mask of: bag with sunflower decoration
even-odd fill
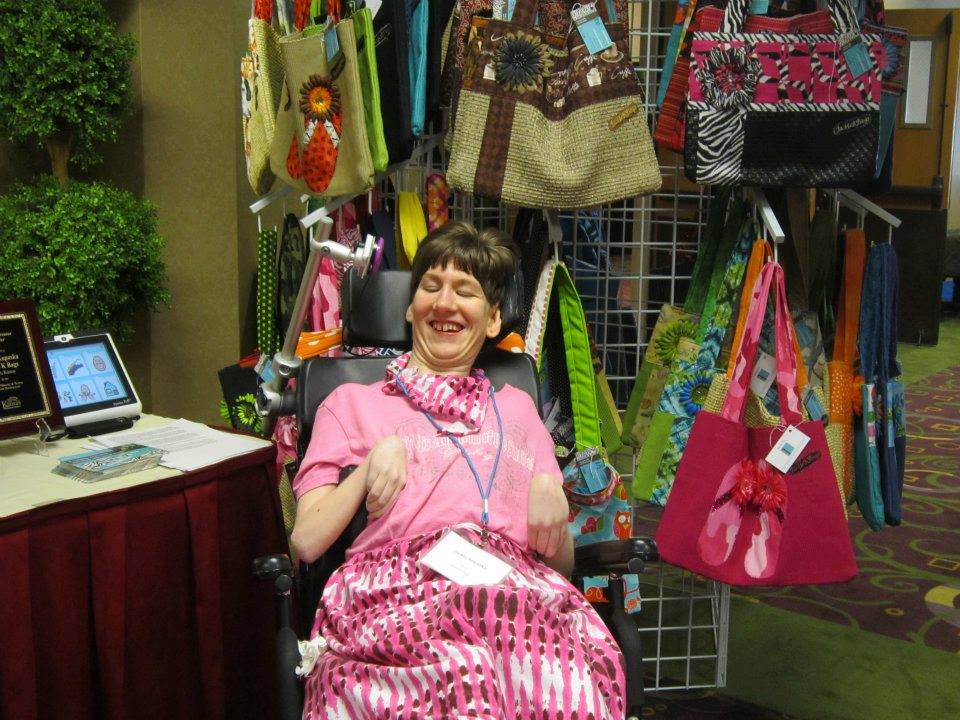
[[[768,262],[753,289],[749,315],[735,365],[736,371],[719,415],[706,410],[698,414],[668,502],[655,535],[658,548],[664,561],[724,583],[748,586],[779,586],[849,581],[857,573],[852,544],[821,422],[802,420],[796,374],[794,341],[791,335],[782,267]],[[775,305],[775,376],[786,428],[749,428],[742,419],[756,358],[760,331],[771,292]]]
[[[721,190],[711,201],[708,221],[703,242],[698,252],[686,298],[683,307],[670,304],[663,304],[653,330],[640,368],[635,379],[624,415],[622,442],[636,449],[643,445],[652,418],[676,355],[680,339],[695,336],[703,308],[711,291],[711,282],[717,266],[716,259],[721,246],[729,196],[727,190]],[[736,237],[727,234],[731,246]]]
[[[752,220],[747,220],[740,229],[739,236],[725,264],[714,307],[705,309],[696,340],[682,339],[678,345],[677,356],[652,419],[645,443],[637,459],[633,483],[634,496],[658,505],[666,504],[680,459],[684,452],[695,417],[702,407],[713,379],[715,366],[728,337],[732,337],[740,293],[748,259],[756,233]]]
[[[309,25],[301,31],[281,39],[280,44],[286,67],[286,77],[281,96],[275,135],[270,157],[271,167],[275,174],[300,192],[326,196],[355,195],[372,188],[374,169],[367,137],[357,51],[357,40],[352,19],[336,22],[335,30],[325,31],[321,25]]]
[[[662,180],[647,126],[642,90],[631,62],[626,24],[604,22],[613,44],[598,54],[590,54],[574,24],[564,38],[539,31],[534,25],[537,0],[518,0],[510,22],[474,16],[456,108],[448,180],[453,189],[516,205],[530,207],[581,208],[654,192],[660,188]],[[603,17],[607,16],[606,2],[596,6]]]

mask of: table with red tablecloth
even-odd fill
[[[0,518],[0,720],[43,718],[172,719],[266,718],[272,716],[275,705],[273,646],[276,620],[271,586],[251,576],[251,560],[258,555],[285,551],[285,540],[277,497],[273,446],[266,446],[188,473],[158,469],[150,472],[163,476],[123,488],[46,504]],[[31,449],[30,442],[0,442],[0,495],[11,480],[14,463]]]

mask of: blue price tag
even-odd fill
[[[873,64],[865,45],[858,37],[854,42],[843,48],[844,58],[853,78],[858,78],[868,71]]]
[[[767,15],[769,8],[769,0],[751,0],[750,9],[750,14],[757,15]]]
[[[583,41],[589,53],[593,55],[598,54],[610,47],[613,43],[597,11],[594,3],[583,5],[575,6],[571,13]]]
[[[335,24],[331,21],[325,31],[325,45],[326,57],[328,64],[332,63],[334,59],[340,51],[340,46]]]
[[[515,8],[516,0],[507,0],[506,17],[504,18],[508,21],[511,21]]]

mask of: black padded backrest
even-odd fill
[[[343,343],[349,346],[367,346],[409,349],[412,342],[410,327],[405,318],[406,310],[410,303],[410,270],[383,270],[366,277],[360,277],[352,267],[344,276],[341,286],[341,315],[343,319]],[[518,265],[513,274],[501,307],[501,331],[494,341],[498,341],[514,329],[518,323],[523,309],[523,278]]]
[[[298,379],[296,413],[300,430],[300,453],[301,457],[309,441],[316,409],[335,388],[345,383],[371,384],[383,378],[389,358],[348,357],[331,358],[321,357],[309,360],[302,367]],[[497,390],[509,384],[527,393],[540,411],[539,386],[534,360],[527,354],[502,351],[494,348],[482,353],[477,361],[476,366],[484,369]]]

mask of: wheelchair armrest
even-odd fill
[[[604,575],[612,572],[621,573],[643,573],[645,563],[659,561],[659,554],[653,538],[630,538],[626,540],[612,540],[582,546],[575,548],[575,572],[577,576]]]

